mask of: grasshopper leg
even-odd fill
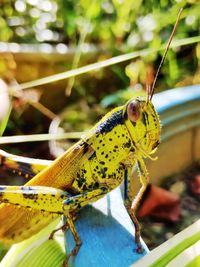
[[[127,173],[124,173],[129,177],[125,177],[125,180],[128,180],[128,184],[127,188],[125,185],[125,187],[128,191],[129,192],[125,192],[125,206],[134,224],[135,228],[135,241],[137,245],[137,249],[136,249],[138,253],[142,253],[143,251],[142,246],[140,240],[140,235],[141,237],[140,230],[140,225],[135,214],[137,210],[138,206],[147,187],[149,181],[148,174],[146,167],[143,160],[141,158],[137,160],[137,165],[139,173],[140,181],[142,185],[139,191],[133,201],[130,200],[130,187],[131,169],[129,169]]]
[[[133,223],[134,223],[135,229],[135,241],[137,245],[136,251],[139,253],[141,253],[143,251],[142,246],[140,240],[140,225],[134,212],[131,207],[130,202],[126,201],[128,202],[125,202],[125,206]]]
[[[75,196],[72,196],[66,199],[63,203],[63,212],[66,218],[67,222],[67,224],[73,236],[76,243],[75,247],[73,249],[66,260],[68,261],[70,256],[76,256],[79,250],[82,243],[80,238],[77,232],[74,224],[72,215],[74,211],[75,211],[88,204],[97,200],[107,193],[108,191],[108,187],[104,186],[100,187],[99,188],[92,191],[87,191]]]
[[[49,237],[49,239],[53,239],[54,235],[57,231],[61,231],[60,230],[64,232],[65,231],[69,228],[69,226],[67,222],[65,223],[61,226],[58,228],[54,229],[51,233]],[[76,219],[76,213],[74,212],[75,213],[71,213],[72,220],[75,221]]]
[[[26,178],[31,178],[45,168],[51,164],[51,161],[49,160],[43,160],[31,158],[23,157],[15,155],[8,153],[3,150],[0,150],[0,166],[15,173],[19,175],[22,175]]]
[[[68,223],[66,223],[60,227],[53,230],[49,236],[50,241],[52,239],[53,239],[54,236],[56,232],[62,230],[64,232],[68,227]]]
[[[15,205],[19,205],[26,208],[30,208],[38,210],[50,212],[52,213],[63,214],[62,203],[63,203],[63,199],[65,199],[71,196],[68,192],[58,189],[52,187],[38,186],[0,186],[0,202],[5,203],[13,204]]]
[[[74,237],[76,244],[72,251],[71,252],[69,256],[69,257],[72,256],[76,256],[79,250],[82,243],[80,238],[75,227],[72,216],[70,215],[72,214],[68,214],[67,219],[67,224]]]

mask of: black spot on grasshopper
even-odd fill
[[[31,165],[27,163],[19,162],[17,160],[16,164],[18,165],[18,169],[14,171],[21,176],[21,175],[27,177],[25,178],[30,178],[34,176],[35,174],[36,173],[32,170],[32,166]]]
[[[114,178],[115,180],[116,176],[116,172],[114,172],[110,174],[109,173],[108,178]]]
[[[115,127],[120,124],[123,124],[124,122],[124,117],[123,115],[122,110],[120,110],[115,112],[103,122],[100,124],[97,130],[98,132],[102,134],[105,133],[109,132]],[[97,135],[96,136],[97,138]]]
[[[101,169],[101,172],[102,178],[106,178],[106,173],[108,169],[109,168],[105,167]]]
[[[36,200],[38,199],[38,195],[35,191],[34,193],[34,189],[30,187],[24,188],[25,187],[21,187],[23,197],[26,199],[32,199]]]
[[[84,184],[82,188],[83,190],[87,190],[87,184]]]
[[[144,113],[146,112],[143,112],[142,115],[142,122],[146,127],[146,121],[145,114]]]
[[[71,188],[67,188],[67,190],[68,196],[63,196],[61,197],[65,198],[79,194],[79,191],[76,189],[72,187]]]
[[[147,112],[143,112],[142,115],[142,122],[144,120],[143,124],[145,125],[150,123],[149,122],[149,121]]]
[[[28,193],[23,193],[23,197],[27,199],[31,199],[36,200],[38,199],[38,195],[36,194],[31,194],[33,193],[28,194],[30,193],[26,194]]]
[[[106,187],[101,187],[101,190],[104,192],[108,191],[108,188]]]
[[[86,143],[84,143],[84,147],[83,151],[84,155],[87,151],[88,152],[90,146]]]
[[[98,189],[99,187],[99,183],[97,182],[96,181],[93,185],[93,189]]]
[[[129,141],[123,144],[123,147],[126,148],[130,148],[131,146],[131,142],[129,138]]]
[[[77,180],[78,186],[81,188],[86,181],[87,180],[83,177],[78,177]]]

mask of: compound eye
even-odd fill
[[[139,119],[140,115],[140,105],[139,101],[135,100],[131,101],[128,105],[127,110],[128,117],[132,122],[136,122]]]

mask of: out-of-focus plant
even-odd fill
[[[184,7],[181,21],[174,39],[199,35],[200,22],[199,15],[200,4],[196,0],[171,1],[160,1],[106,0],[93,1],[92,6],[90,0],[45,0],[43,1],[35,0],[0,1],[0,41],[4,41],[21,43],[25,42],[32,43],[42,43],[46,42],[56,44],[58,51],[66,52],[69,45],[77,46],[82,32],[87,28],[87,43],[82,44],[83,51],[87,52],[89,48],[88,43],[97,45],[109,51],[113,55],[123,53],[148,47],[154,49],[158,48],[168,39],[180,7]],[[196,79],[197,62],[193,56],[194,46],[183,50],[170,51],[162,71],[164,78],[164,87],[170,87],[175,86],[179,81],[178,85],[195,83]],[[147,64],[160,59],[160,53],[158,52],[147,56],[144,60],[145,64],[144,68],[141,64],[136,64],[136,72],[141,73],[145,73]],[[117,74],[121,79],[125,74],[122,68]],[[182,83],[180,83],[181,77],[185,77],[186,73],[194,78],[182,79]],[[184,63],[182,59],[184,56]]]
[[[160,46],[161,42],[166,39],[170,33],[172,24],[175,22],[176,16],[181,6],[185,8],[183,15],[184,19],[181,24],[177,32],[181,32],[181,38],[199,34],[199,2],[194,0],[174,1],[143,1],[125,0],[121,1],[117,0],[103,0],[95,1],[91,6],[91,1],[87,0],[46,0],[42,1],[36,0],[12,0],[10,1],[1,1],[0,6],[0,41],[7,41],[35,43],[47,42],[54,43],[76,44],[78,38],[83,30],[88,19],[89,19],[88,36],[88,42],[100,44],[104,46],[127,50],[128,49],[136,49],[151,45],[155,48]]]

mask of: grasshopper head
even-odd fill
[[[125,106],[123,112],[125,124],[135,146],[138,152],[145,156],[148,156],[154,152],[159,143],[160,139],[160,131],[161,129],[159,120],[158,115],[155,110],[153,105],[151,102],[154,92],[156,81],[162,65],[164,61],[172,40],[178,24],[180,17],[181,13],[183,9],[181,8],[178,14],[178,16],[166,48],[160,63],[157,70],[152,86],[149,84],[147,84],[147,94],[146,99],[140,98],[130,100]]]
[[[151,101],[147,101],[142,98],[131,99],[124,107],[124,112],[125,124],[128,130],[133,142],[138,150],[139,151],[143,152],[144,155],[148,155],[153,153],[158,145],[160,141],[160,130],[161,130],[159,118],[157,114]]]

